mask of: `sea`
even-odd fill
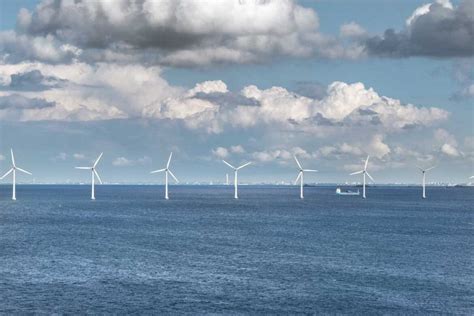
[[[164,186],[146,186],[108,185],[96,186],[96,201],[90,201],[90,185],[17,185],[17,201],[11,201],[11,186],[0,185],[0,314],[292,314],[408,315],[445,314],[473,315],[474,309],[474,187],[427,187],[427,200],[422,200],[420,187],[368,187],[366,200],[358,196],[339,196],[335,194],[336,187],[305,187],[305,200],[300,200],[298,186],[239,186],[239,200],[234,200],[232,186],[170,186],[170,200],[164,200]]]

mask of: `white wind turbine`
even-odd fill
[[[172,156],[172,152],[171,152],[167,163],[166,168],[161,169],[153,171],[150,173],[152,174],[156,173],[165,172],[165,199],[169,199],[168,192],[168,174],[170,174],[176,182],[177,183],[179,183],[178,179],[175,176],[169,168]]]
[[[4,174],[0,179],[3,179],[11,173],[13,173],[12,177],[12,187],[13,185],[12,192],[12,200],[16,200],[16,172],[17,170],[26,174],[32,175],[33,174],[23,169],[16,166],[13,150],[11,148],[11,159],[12,165],[11,169]]]
[[[97,165],[101,158],[103,154],[102,152],[98,157],[94,163],[92,167],[74,167],[77,169],[87,170],[91,170],[91,199],[94,200],[95,200],[95,178],[96,176],[98,180],[101,185],[102,183],[101,179],[96,169]]]
[[[426,172],[427,172],[435,168],[435,166],[433,166],[431,167],[426,169],[420,168],[422,167],[417,167],[422,173],[422,198],[425,199],[426,197]]]
[[[368,162],[369,160],[369,156],[367,156],[367,158],[365,162],[364,168],[363,170],[354,172],[349,175],[363,174],[363,197],[365,200],[366,196],[366,175],[374,182],[375,182],[373,178],[371,176],[367,171]]]
[[[238,170],[239,170],[251,164],[251,162],[248,162],[238,167],[235,167],[233,166],[229,163],[224,160],[223,161],[224,163],[234,170],[234,198],[237,199],[238,199]]]
[[[229,175],[230,174],[226,173],[226,180],[225,184],[228,185],[229,185]]]
[[[317,172],[317,170],[309,169],[303,169],[301,165],[296,156],[294,156],[294,158],[298,166],[299,170],[298,176],[297,177],[295,181],[295,185],[297,183],[300,178],[300,198],[303,199],[304,197],[303,191],[304,181],[304,172]]]

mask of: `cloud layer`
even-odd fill
[[[0,49],[5,53],[4,57],[12,61],[31,59],[54,63],[67,62],[76,59],[95,61],[147,62],[183,66],[228,62],[242,63],[263,61],[274,56],[318,56],[328,58],[348,57],[353,53],[344,49],[336,39],[319,33],[319,20],[316,11],[301,6],[292,0],[228,0],[203,2],[188,0],[165,0],[161,1],[147,0],[133,1],[129,0],[111,1],[64,1],[43,0],[32,13],[23,8],[18,15],[16,31],[0,32]]]
[[[190,129],[202,130],[208,133],[220,133],[226,128],[241,128],[264,127],[295,131],[318,132],[340,131],[360,126],[387,131],[396,131],[432,125],[447,119],[449,113],[437,107],[419,107],[409,104],[404,104],[399,100],[379,95],[371,88],[367,88],[361,83],[334,82],[328,86],[324,97],[320,98],[305,97],[281,87],[261,89],[253,85],[247,86],[238,92],[229,91],[225,83],[221,81],[208,81],[196,84],[194,88],[188,90],[170,85],[161,76],[161,70],[157,67],[145,67],[137,64],[133,65],[108,64],[102,63],[93,66],[82,63],[60,66],[54,66],[39,63],[23,64],[15,66],[0,66],[0,79],[7,84],[2,87],[0,117],[4,119],[12,119],[24,121],[52,120],[82,121],[133,118],[139,118],[176,121]],[[40,82],[46,77],[51,82],[61,82],[60,86],[48,86],[42,90],[19,92],[17,88],[22,82],[31,77]],[[14,98],[21,106],[14,106],[10,102]]]
[[[413,13],[407,20],[405,30],[398,32],[392,29],[387,29],[384,34],[379,36],[367,37],[362,40],[369,55],[392,57],[425,56],[438,57],[465,57],[474,55],[474,0],[462,0],[458,6],[453,6],[449,0],[439,0],[436,2],[424,5],[416,9]]]

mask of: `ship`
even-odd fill
[[[347,190],[348,191],[343,191],[338,187],[336,190],[336,194],[339,195],[352,195],[356,196],[360,195],[360,194],[359,190],[355,191]]]

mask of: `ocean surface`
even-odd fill
[[[163,186],[96,186],[96,201],[90,201],[90,186],[70,186],[22,185],[17,187],[17,202],[10,201],[11,186],[1,185],[0,190],[0,313],[137,314],[177,313],[198,314],[292,314],[305,313],[374,314],[474,314],[474,188],[427,188],[428,200],[422,200],[419,187],[368,187],[368,198],[335,195],[335,187],[305,187],[305,200],[298,199],[298,187],[239,186],[240,200],[234,200],[231,186],[170,186],[170,201],[163,200]]]

